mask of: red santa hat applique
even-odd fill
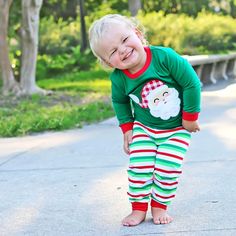
[[[139,105],[142,106],[144,108],[148,108],[148,102],[147,97],[151,91],[163,85],[164,85],[164,83],[158,80],[152,80],[145,84],[145,85],[142,90],[141,95],[142,99],[142,103]]]

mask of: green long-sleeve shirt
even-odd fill
[[[115,69],[112,73],[110,78],[112,83],[112,100],[113,106],[123,132],[130,129],[132,122],[136,120],[151,128],[162,129],[171,129],[182,125],[182,119],[189,120],[197,120],[200,109],[200,100],[201,88],[199,78],[192,67],[187,60],[178,55],[176,52],[169,48],[152,46],[145,47],[147,58],[144,68],[132,75],[128,70],[123,70]]]

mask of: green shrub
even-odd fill
[[[111,86],[110,81],[108,78],[109,76],[108,72],[104,71],[97,71],[93,70],[95,71],[84,72],[86,71],[77,72],[68,74],[61,77],[61,76],[45,80],[42,80],[38,81],[38,85],[43,88],[56,91],[67,91],[76,92],[83,95],[86,92],[88,97],[88,93],[96,92],[94,93],[109,95],[110,93]]]
[[[65,103],[57,105],[50,107],[41,107],[35,103],[23,102],[13,109],[0,109],[0,136],[3,137],[21,136],[24,135],[37,132],[51,130],[62,130],[72,128],[80,127],[84,124],[88,124],[96,121],[96,122],[112,116],[114,115],[112,108],[110,103],[97,102],[79,106],[73,106],[69,103]]]
[[[71,47],[74,47],[80,45],[80,21],[78,17],[75,21],[65,21],[61,18],[56,22],[52,16],[51,16],[47,18],[42,18],[40,21],[40,25],[39,34],[40,38],[39,43],[39,53],[42,54],[59,55],[57,54],[67,53],[70,51]]]
[[[216,15],[209,13],[200,13],[194,22],[192,29],[187,33],[184,39],[183,45],[185,45],[186,51],[189,51],[195,54],[201,53],[205,53],[209,54],[214,53],[220,53],[224,52],[227,53],[227,51],[236,50],[236,34],[235,19],[231,18],[230,16],[226,16]]]
[[[65,74],[48,79],[38,81],[39,86],[47,90],[54,90],[53,94],[49,96],[44,96],[36,95],[21,97],[16,97],[9,95],[8,97],[0,96],[0,137],[10,137],[26,135],[27,134],[49,130],[63,130],[71,128],[81,127],[85,124],[93,123],[115,115],[114,114],[111,104],[110,98],[110,80],[108,79],[109,73],[102,70],[98,71],[95,70],[91,71],[84,71]]]
[[[170,14],[165,16],[163,12],[155,13],[157,12],[153,12],[145,15],[140,15],[139,18],[142,23],[143,21],[143,24],[147,31],[147,35],[149,43],[154,45],[158,45],[175,48],[175,50],[180,52],[183,46],[182,43],[184,36],[185,38],[185,33],[189,28],[192,23],[193,19],[183,14],[181,15]]]
[[[231,51],[236,50],[236,33],[235,20],[229,16],[223,16],[205,12],[199,13],[196,18],[191,17],[184,14],[170,14],[164,15],[164,12],[152,12],[145,14],[140,12],[137,17],[147,30],[147,37],[150,44],[171,47],[181,54],[187,54],[191,55],[200,54],[208,54],[225,53],[230,50]],[[53,17],[41,18],[40,29],[40,43],[37,67],[37,79],[47,78],[58,74],[86,70],[93,68],[96,60],[89,49],[82,53],[80,51],[80,18],[73,21],[64,21],[60,18],[56,23]],[[106,13],[117,13],[109,7],[109,4],[102,4],[95,14],[86,17],[87,30],[93,21]],[[19,63],[15,63],[18,68]]]
[[[137,17],[147,30],[147,37],[150,44],[171,47],[181,54],[187,54],[191,55],[202,54],[210,54],[225,53],[236,50],[236,34],[235,19],[229,16],[223,16],[205,12],[199,13],[196,18],[191,17],[184,14],[170,14],[164,15],[164,12],[152,12],[145,14],[140,12]],[[82,53],[80,50],[80,21],[79,16],[75,19],[64,20],[60,18],[56,21],[52,16],[41,18],[40,22],[39,43],[39,52],[37,64],[36,76],[37,80],[46,79],[50,77],[54,77],[59,74],[87,70],[96,67],[96,60],[89,49]],[[18,80],[19,76],[21,51],[18,34],[9,39],[10,51],[10,56],[15,75]],[[99,7],[95,13],[85,17],[87,29],[94,20],[108,13],[118,13],[110,7],[111,3],[104,3]],[[17,30],[20,25],[15,25]],[[128,14],[126,10],[122,14]]]
[[[166,15],[162,12],[154,12],[145,14],[139,13],[138,18],[146,28],[149,43],[155,45],[160,45],[174,48],[177,51],[182,54],[200,54],[205,53],[212,54],[225,52],[231,50],[236,50],[236,34],[235,19],[229,16],[223,16],[205,12],[199,13],[197,17],[193,18],[184,14],[176,15],[178,14],[170,14]]]
[[[47,78],[55,75],[58,74],[77,71],[86,70],[90,69],[95,62],[96,61],[92,53],[89,49],[84,52],[80,52],[80,46],[75,46],[77,47],[72,47],[68,53],[64,53],[56,55],[38,55],[36,74],[36,76],[39,80]]]

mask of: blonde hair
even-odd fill
[[[110,25],[112,23],[123,23],[131,29],[135,29],[139,31],[141,33],[142,37],[142,43],[146,46],[147,42],[145,38],[145,34],[144,27],[134,18],[129,18],[125,16],[118,14],[108,14],[99,19],[95,21],[94,21],[89,30],[89,39],[90,47],[94,55],[97,57],[101,64],[106,64],[101,57],[97,54],[96,50],[100,43],[102,39],[104,33]]]

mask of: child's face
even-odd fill
[[[141,69],[144,65],[146,60],[146,54],[143,45],[141,41],[141,33],[134,29],[129,28],[128,26],[123,23],[117,24],[114,23],[104,32],[103,39],[98,50],[98,54],[105,62],[105,63],[114,68],[122,69],[127,69],[132,73],[136,72]]]

